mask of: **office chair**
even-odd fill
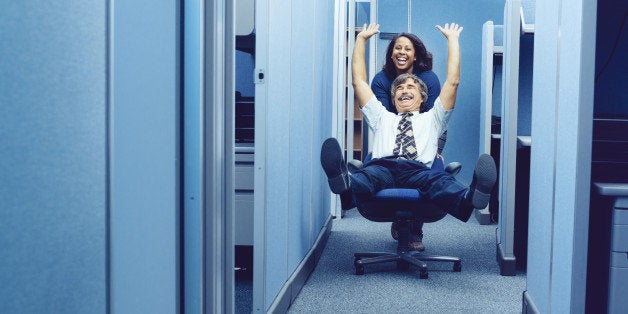
[[[377,222],[393,222],[397,224],[399,234],[397,252],[362,252],[353,254],[356,275],[364,275],[365,265],[393,262],[397,262],[397,268],[401,270],[408,270],[411,264],[419,268],[419,278],[424,279],[428,278],[428,274],[426,261],[447,262],[453,262],[453,272],[461,272],[461,261],[458,257],[430,255],[410,250],[409,244],[410,238],[410,223],[414,220],[420,220],[425,223],[435,222],[445,217],[447,213],[429,201],[421,198],[417,189],[392,188],[379,191],[368,202],[364,202],[357,207],[361,215],[369,220]],[[433,162],[432,169],[448,172],[454,176],[460,171],[461,166],[458,162],[451,163],[444,167],[442,159],[436,157]],[[350,161],[350,168],[360,168],[362,163],[354,161]]]

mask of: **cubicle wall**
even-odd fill
[[[106,312],[108,305],[107,290],[108,284],[106,247],[108,243],[107,204],[107,19],[107,7],[104,2],[81,6],[79,1],[70,1],[64,4],[27,0],[0,4],[0,56],[0,164],[0,246],[2,250],[0,261],[0,311],[8,313],[55,313]]]
[[[486,132],[491,132],[491,136],[500,139],[492,141],[491,145],[499,145],[499,154],[495,157],[499,162],[499,170],[497,194],[493,196],[499,202],[491,202],[491,206],[498,204],[498,227],[496,240],[498,261],[502,275],[516,275],[516,267],[525,268],[528,218],[529,156],[530,146],[533,141],[530,136],[532,103],[532,76],[534,33],[534,25],[526,23],[521,1],[506,1],[504,8],[504,19],[502,44],[503,58],[500,107],[500,126],[497,134],[485,127]],[[488,119],[487,112],[493,108],[484,108],[484,118]],[[490,105],[484,98],[484,106]],[[490,135],[483,133],[485,138]]]
[[[0,311],[10,313],[70,313],[119,312],[172,313],[179,310],[178,174],[179,160],[177,121],[179,112],[178,5],[176,1],[116,3],[115,9],[112,1],[69,1],[58,3],[26,0],[3,2],[0,6],[1,73],[0,88],[0,244],[3,252],[0,261]]]
[[[312,267],[312,260],[306,258],[318,237],[330,223],[330,192],[319,161],[320,145],[332,132],[333,76],[334,3],[327,1],[308,1],[297,4],[289,1],[256,1],[255,108],[255,173],[254,294],[254,312],[264,312],[270,308],[285,309],[298,292],[291,289],[300,285],[291,283],[305,281],[305,277],[291,278],[300,267]]]
[[[535,12],[535,30],[532,123],[531,133],[532,137],[529,220],[530,233],[528,238],[527,289],[524,293],[524,312],[534,310],[544,313],[584,312],[585,304],[587,247],[589,204],[594,71],[596,10],[596,0],[564,0],[559,2],[537,1]]]

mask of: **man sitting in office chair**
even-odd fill
[[[433,159],[436,154],[438,138],[445,131],[455,103],[460,76],[460,56],[459,37],[463,27],[454,23],[435,27],[446,37],[448,44],[447,77],[432,110],[419,114],[420,107],[426,99],[427,89],[424,83],[413,74],[402,74],[393,81],[391,91],[398,114],[394,114],[386,110],[376,98],[368,84],[364,56],[366,42],[370,37],[379,32],[379,24],[365,25],[363,29],[357,36],[353,53],[352,65],[353,85],[357,102],[370,129],[374,132],[372,160],[366,162],[363,168],[349,174],[343,156],[342,149],[336,139],[330,138],[323,143],[321,154],[321,164],[327,176],[332,192],[345,196],[353,194],[358,205],[367,200],[380,190],[388,188],[407,188],[418,189],[421,195],[461,221],[467,222],[474,208],[485,208],[488,203],[491,191],[496,179],[496,169],[494,161],[490,155],[482,154],[478,160],[470,188],[463,185],[448,173],[431,169]]]

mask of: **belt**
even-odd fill
[[[393,155],[391,156],[382,157],[383,159],[400,160],[409,160],[403,156]]]

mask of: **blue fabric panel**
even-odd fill
[[[556,61],[556,56],[558,48],[558,32],[554,31],[546,32],[536,32],[534,36],[538,46],[535,52],[537,63],[533,70],[538,71],[543,71],[543,75],[537,75],[534,79],[533,85],[534,91],[532,105],[531,134],[533,138],[533,149],[531,150],[530,187],[529,212],[529,230],[535,230],[528,233],[528,238],[527,281],[527,291],[532,297],[539,310],[549,309],[550,281],[551,270],[549,266],[552,262],[551,254],[552,246],[552,209],[550,205],[554,202],[552,190],[556,181],[551,177],[554,171],[555,165],[552,159],[555,154],[557,144],[555,139],[556,125],[556,111],[554,107],[554,101],[548,107],[548,100],[555,100],[558,92],[556,88],[557,72],[558,65]],[[557,30],[559,18],[557,13],[559,4],[552,2],[543,2],[542,7],[536,20],[536,27]]]
[[[407,1],[393,0],[379,0],[378,5],[377,20],[380,25],[380,31],[386,33],[391,33],[408,32],[408,12]]]
[[[334,3],[322,1],[306,3],[306,7],[295,8],[288,2],[277,5],[273,4],[269,12],[267,80],[265,85],[255,86],[267,89],[266,138],[255,140],[265,142],[267,154],[265,158],[267,163],[265,188],[266,194],[266,292],[265,307],[270,306],[285,283],[309,251],[329,215],[329,189],[319,161],[320,147],[323,140],[330,136],[333,89],[332,83],[333,49]]]
[[[291,17],[292,13],[291,1],[279,1],[269,7],[268,39],[267,90],[266,135],[266,160],[267,164],[266,175],[266,248],[266,306],[270,305],[289,276],[287,255],[289,246],[288,237],[289,219],[290,179],[290,136],[291,102],[290,91],[295,83],[304,78],[293,78],[291,71],[292,58],[291,47],[292,21]],[[262,140],[256,137],[256,141]]]
[[[106,241],[107,226],[106,173],[106,121],[107,103],[106,24],[107,10],[106,1],[73,1],[53,2],[26,0],[22,1],[3,1],[0,7],[0,131],[0,264],[0,313],[103,313],[107,312]]]
[[[315,67],[313,77],[313,86],[315,90],[313,94],[312,131],[311,154],[311,163],[308,168],[311,173],[311,211],[312,219],[310,227],[312,241],[315,240],[330,214],[329,207],[330,195],[326,177],[321,169],[319,160],[320,156],[320,148],[323,141],[330,136],[332,127],[330,114],[332,110],[332,101],[335,90],[333,82],[328,79],[333,77],[333,54],[328,52],[334,49],[333,41],[329,39],[334,32],[334,19],[335,9],[333,3],[322,1],[316,1],[317,25],[318,31],[314,33],[317,38],[314,42],[315,55],[314,60]]]
[[[310,231],[310,193],[312,156],[309,152],[313,149],[312,136],[312,118],[313,108],[319,104],[313,103],[315,90],[315,86],[311,79],[293,79],[290,91],[290,109],[289,142],[290,148],[288,157],[289,173],[287,183],[289,187],[288,204],[288,248],[287,257],[289,270],[295,270],[311,246]],[[291,15],[292,21],[290,50],[298,53],[298,58],[290,66],[290,76],[294,78],[312,78],[315,68],[311,62],[303,62],[307,60],[314,60],[315,43],[311,41],[299,40],[299,38],[315,38],[315,27],[311,27],[319,21],[314,20],[315,4],[312,0],[299,4],[299,10],[293,10]]]
[[[573,304],[584,303],[584,299],[577,295],[577,287],[585,286],[585,278],[578,278],[578,274],[586,273],[586,264],[581,262],[586,256],[586,249],[583,257],[581,244],[587,241],[589,203],[592,131],[595,40],[595,30],[591,21],[596,19],[589,14],[596,4],[585,0],[568,0],[566,8],[563,2],[559,29],[568,29],[570,32],[561,32],[558,59],[559,82],[556,86],[559,92],[556,102],[557,113],[556,154],[554,199],[553,252],[553,260],[564,261],[560,264],[552,263],[551,299],[552,311],[563,312],[570,310]]]
[[[591,84],[593,73],[590,62],[593,55],[594,30],[591,26],[591,16],[587,14],[596,3],[574,0],[567,3],[539,2],[536,17],[534,83],[532,122],[533,147],[531,157],[529,229],[534,231],[529,234],[529,252],[535,253],[528,255],[528,291],[540,312],[566,312],[584,308],[583,288],[585,284],[582,274],[586,274],[586,247],[581,245],[586,242],[588,224],[589,182],[592,108],[590,102],[593,98]]]

